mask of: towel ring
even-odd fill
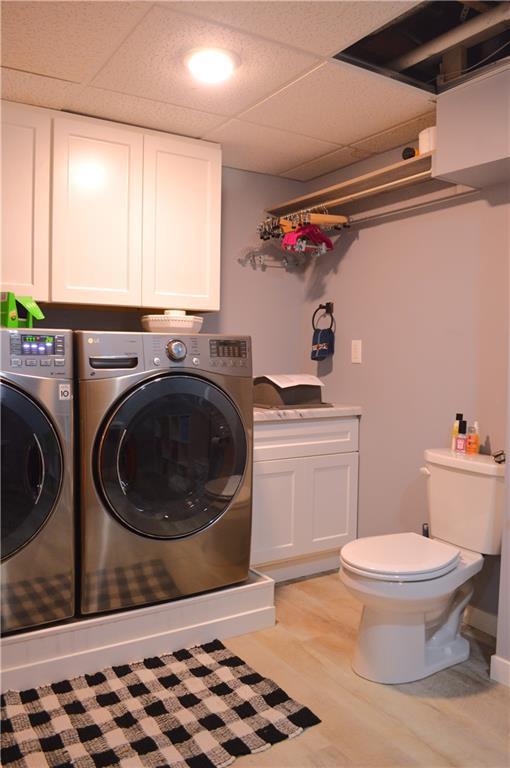
[[[330,315],[330,324],[329,329],[332,329],[335,322],[333,312],[333,302],[328,302],[325,304],[320,304],[314,312],[312,319],[312,326],[313,330],[317,330],[316,325],[316,318],[317,314],[323,310],[325,314]]]

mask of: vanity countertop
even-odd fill
[[[355,405],[347,405],[333,404],[332,407],[318,408],[298,408],[274,409],[254,408],[254,422],[273,422],[295,420],[325,418],[338,418],[345,417],[360,416],[362,412],[361,406]]]

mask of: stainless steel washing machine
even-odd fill
[[[243,581],[248,575],[251,527],[252,445],[252,378],[250,341],[249,337],[208,335],[181,335],[174,337],[159,333],[82,332],[76,332],[79,387],[81,445],[81,612],[86,614],[126,608],[183,597]]]
[[[0,389],[1,411],[1,501],[2,507],[1,530],[1,606],[2,634],[66,619],[74,615],[74,575],[73,430],[72,331],[36,328],[23,330],[1,329],[1,368]]]

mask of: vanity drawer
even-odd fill
[[[265,422],[254,422],[254,462],[277,459],[351,452],[358,451],[359,418],[353,418],[333,418],[305,419],[297,421]]]

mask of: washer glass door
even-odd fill
[[[2,381],[0,385],[1,415],[1,508],[1,555],[3,560],[13,554],[34,537],[49,517],[59,496],[62,479],[62,454],[59,441],[48,417],[30,397],[14,387]]]
[[[233,403],[221,389],[201,378],[180,374],[173,374],[145,382],[124,398],[105,422],[96,442],[95,459],[96,481],[111,511],[126,525],[144,535],[161,538],[174,538],[190,535],[213,522],[228,508],[241,484],[247,457],[246,435],[241,419]]]

